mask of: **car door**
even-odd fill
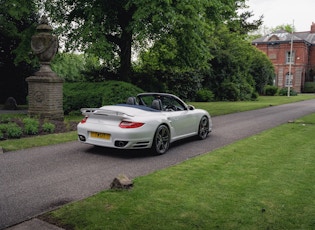
[[[194,115],[193,115],[192,111],[188,110],[184,105],[175,99],[173,98],[168,98],[163,100],[163,105],[165,109],[165,113],[173,129],[173,137],[176,139],[187,136],[191,135],[191,133],[195,132],[196,128]]]

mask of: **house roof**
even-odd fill
[[[252,41],[252,44],[263,43],[286,43],[291,41],[291,37],[292,38],[294,42],[303,42],[307,43],[311,45],[315,45],[315,33],[311,33],[310,31],[302,32],[294,32],[293,34],[286,32],[288,31],[280,30],[279,30],[272,33],[266,35],[262,37],[256,39]],[[293,39],[292,37],[293,35]]]

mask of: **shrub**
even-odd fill
[[[283,88],[279,90],[278,95],[281,96],[287,96],[288,94],[288,88]],[[298,95],[296,91],[294,91],[291,87],[290,90],[290,96],[297,96]]]
[[[26,134],[33,135],[38,134],[39,128],[39,121],[35,119],[31,118],[25,118],[23,119],[24,127],[24,131]]]
[[[254,89],[248,82],[244,81],[243,80],[241,84],[238,84],[239,92],[240,92],[239,96],[239,100],[244,101],[253,100],[253,97]]]
[[[228,82],[223,82],[221,86],[221,91],[219,97],[222,101],[239,101],[240,99],[240,90],[236,83]]]
[[[198,91],[196,95],[196,99],[194,99],[198,102],[209,102],[214,100],[214,95],[212,91],[207,89],[202,89]]]
[[[69,112],[74,111],[78,111],[81,109],[79,108],[88,107],[100,107],[101,105],[102,94],[99,90],[99,84],[101,83],[90,83],[82,82],[80,83],[65,83],[64,86],[63,94],[64,94],[63,106],[65,114],[69,114]]]
[[[43,131],[49,133],[53,133],[55,130],[55,124],[47,122],[45,122],[42,126]]]
[[[17,125],[18,124],[12,123],[8,123],[7,128],[7,134],[8,138],[20,138],[22,136],[23,132],[22,133],[22,128]]]
[[[8,125],[6,124],[0,124],[0,132],[6,132],[7,128]]]
[[[126,103],[127,98],[131,96],[135,96],[140,93],[144,91],[128,83],[124,82],[113,81],[109,81],[107,85],[107,88],[106,93],[103,93],[102,101],[102,105],[109,105],[122,103]]]
[[[253,101],[257,100],[259,96],[258,92],[252,92],[251,99]]]
[[[163,82],[161,82],[160,77],[155,76],[154,73],[150,73],[143,72],[139,73],[134,73],[131,80],[133,84],[141,88],[146,90],[148,92],[165,92],[166,85],[163,84]]]
[[[0,139],[1,141],[4,137],[4,133],[3,135],[2,131],[0,131]]]
[[[80,108],[89,107],[89,108],[94,107],[98,108],[103,105],[122,103],[125,103],[127,98],[130,96],[134,96],[143,91],[139,88],[131,84],[125,82],[113,81],[107,81],[105,82],[88,82],[66,83],[64,85],[64,95],[63,106],[65,114],[74,113],[80,113]]]
[[[176,95],[182,99],[185,100],[193,100],[196,96],[196,94],[202,87],[203,76],[200,73],[196,72],[170,72],[164,71],[166,72],[156,73],[159,78],[165,87],[165,91]]]
[[[315,82],[305,82],[304,88],[303,91],[305,93],[315,93]]]
[[[11,121],[11,119],[10,115],[6,114],[2,114],[0,117],[0,122],[5,123],[7,123]]]
[[[264,87],[264,95],[269,96],[274,96],[276,95],[278,91],[278,87],[269,85],[268,85]]]

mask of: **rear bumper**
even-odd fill
[[[104,128],[104,127],[101,128],[97,125],[90,124],[87,126],[83,124],[79,124],[77,129],[78,135],[78,140],[84,143],[93,145],[113,148],[126,149],[136,149],[151,148],[155,129],[148,129],[148,127],[143,127],[132,129],[123,129],[119,127],[113,127],[109,126]],[[110,134],[110,138],[106,139],[102,138],[96,138],[91,136],[91,132],[103,133]]]

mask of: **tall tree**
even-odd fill
[[[19,103],[25,103],[27,90],[27,86],[25,82],[25,78],[30,75],[33,71],[31,63],[33,59],[32,59],[30,43],[31,37],[34,33],[37,20],[36,11],[36,6],[33,1],[25,0],[0,0],[1,7],[0,8],[0,69],[1,73],[0,80],[0,103],[2,103],[7,97],[12,96],[16,98]],[[4,73],[10,73],[8,74],[2,74]]]
[[[252,60],[253,48],[251,44],[243,39],[243,36],[239,35],[239,33],[231,33],[228,27],[224,25],[217,26],[216,35],[217,40],[215,42],[216,46],[212,50],[215,57],[210,62],[212,69],[206,80],[206,84],[215,94],[218,100],[229,100],[234,101],[243,100],[247,100],[251,99],[255,83],[250,71]]]
[[[295,32],[295,29],[293,24],[281,24],[283,25],[279,25],[273,28],[271,28],[271,31],[274,32],[279,30],[283,30],[289,33]]]
[[[128,82],[131,71],[131,67],[132,47],[141,49],[146,48],[151,45],[156,41],[167,37],[171,39],[176,49],[176,54],[186,66],[194,66],[197,68],[205,68],[210,57],[209,43],[211,42],[211,35],[214,29],[214,25],[220,23],[228,21],[237,16],[236,11],[246,0],[161,0],[157,1],[145,0],[96,0],[92,1],[88,0],[47,0],[45,4],[46,10],[50,12],[50,16],[54,22],[60,25],[65,37],[69,38],[66,44],[67,48],[81,49],[86,51],[95,53],[110,65],[116,62],[112,61],[119,59],[119,71],[120,79]]]
[[[15,64],[17,64],[24,61],[29,63],[32,61],[32,57],[30,54],[31,49],[30,44],[31,37],[35,31],[36,23],[38,20],[37,13],[37,9],[34,1],[20,0],[0,0],[1,7],[0,10],[0,46],[1,56],[0,63],[6,62],[6,60],[14,60]]]
[[[251,47],[253,48],[252,54],[253,52],[252,57],[250,69],[250,73],[253,77],[255,82],[255,87],[256,91],[260,94],[263,94],[264,89],[266,85],[273,85],[273,81],[275,80],[275,70],[273,65],[271,61],[267,55],[255,47]]]
[[[51,66],[53,71],[66,82],[77,82],[88,81],[92,82],[98,81],[102,81],[105,79],[101,75],[102,70],[102,66],[100,62],[99,63],[99,58],[92,55],[79,54],[71,53],[63,53],[61,52],[56,54],[56,55],[52,61]]]

